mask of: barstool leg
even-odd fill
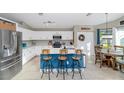
[[[41,76],[41,80],[44,74],[44,63],[43,65],[43,71]]]
[[[67,62],[66,64],[66,72],[68,76],[68,71]]]
[[[50,79],[50,63],[48,61],[47,65],[48,63],[48,71],[49,81]]]
[[[41,76],[41,80],[44,74],[44,69]]]
[[[63,68],[63,80],[65,80],[65,76],[64,65]]]
[[[80,74],[81,80],[82,78],[81,70],[79,72]]]
[[[72,80],[74,77],[74,71],[75,73],[74,68],[74,60],[73,62],[72,65],[73,63],[72,68],[72,73],[73,71]]]
[[[51,62],[50,67],[51,65],[51,71],[53,75],[53,66]]]
[[[61,64],[63,71],[63,80],[65,80],[65,74],[64,67],[64,63],[61,62]]]
[[[57,73],[56,77],[58,77],[59,71],[60,63],[58,63]]]
[[[80,66],[80,62],[78,60],[78,68],[81,79],[82,79],[81,71]]]

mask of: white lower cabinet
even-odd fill
[[[42,46],[36,46],[35,49],[36,47],[35,51],[36,55],[40,55],[42,50],[41,47]]]
[[[39,56],[40,55],[42,50],[41,46],[35,46],[31,47],[23,49],[23,55],[22,53],[23,57],[22,55],[23,62],[23,65],[33,58],[34,56],[38,55]]]
[[[26,63],[36,55],[36,50],[35,49],[37,48],[33,47],[28,47],[30,48],[23,49],[23,55],[22,53],[23,57],[22,55],[23,62],[23,65]]]

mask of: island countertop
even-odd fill
[[[46,47],[42,47],[42,51],[44,49],[50,49],[50,54],[59,54],[61,49],[65,49],[63,47],[59,48],[55,48],[47,46]],[[74,46],[67,46],[66,48],[68,52],[67,54],[75,54],[75,49],[78,49],[73,47]],[[86,54],[84,53],[82,52],[82,54]]]

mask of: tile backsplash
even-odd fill
[[[50,42],[48,40],[44,41],[40,40],[35,40],[37,41],[34,40],[32,41],[23,41],[22,46],[24,48],[34,46],[48,46],[48,42]],[[61,41],[61,43],[66,43],[64,44],[68,46],[69,44],[70,46],[70,41]]]

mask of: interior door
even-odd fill
[[[77,48],[79,48],[83,49],[83,51],[86,55],[91,56],[89,55],[94,55],[94,33],[92,32],[78,32],[77,35]],[[79,40],[79,36],[81,35],[85,35],[83,36],[85,37],[83,41]]]

